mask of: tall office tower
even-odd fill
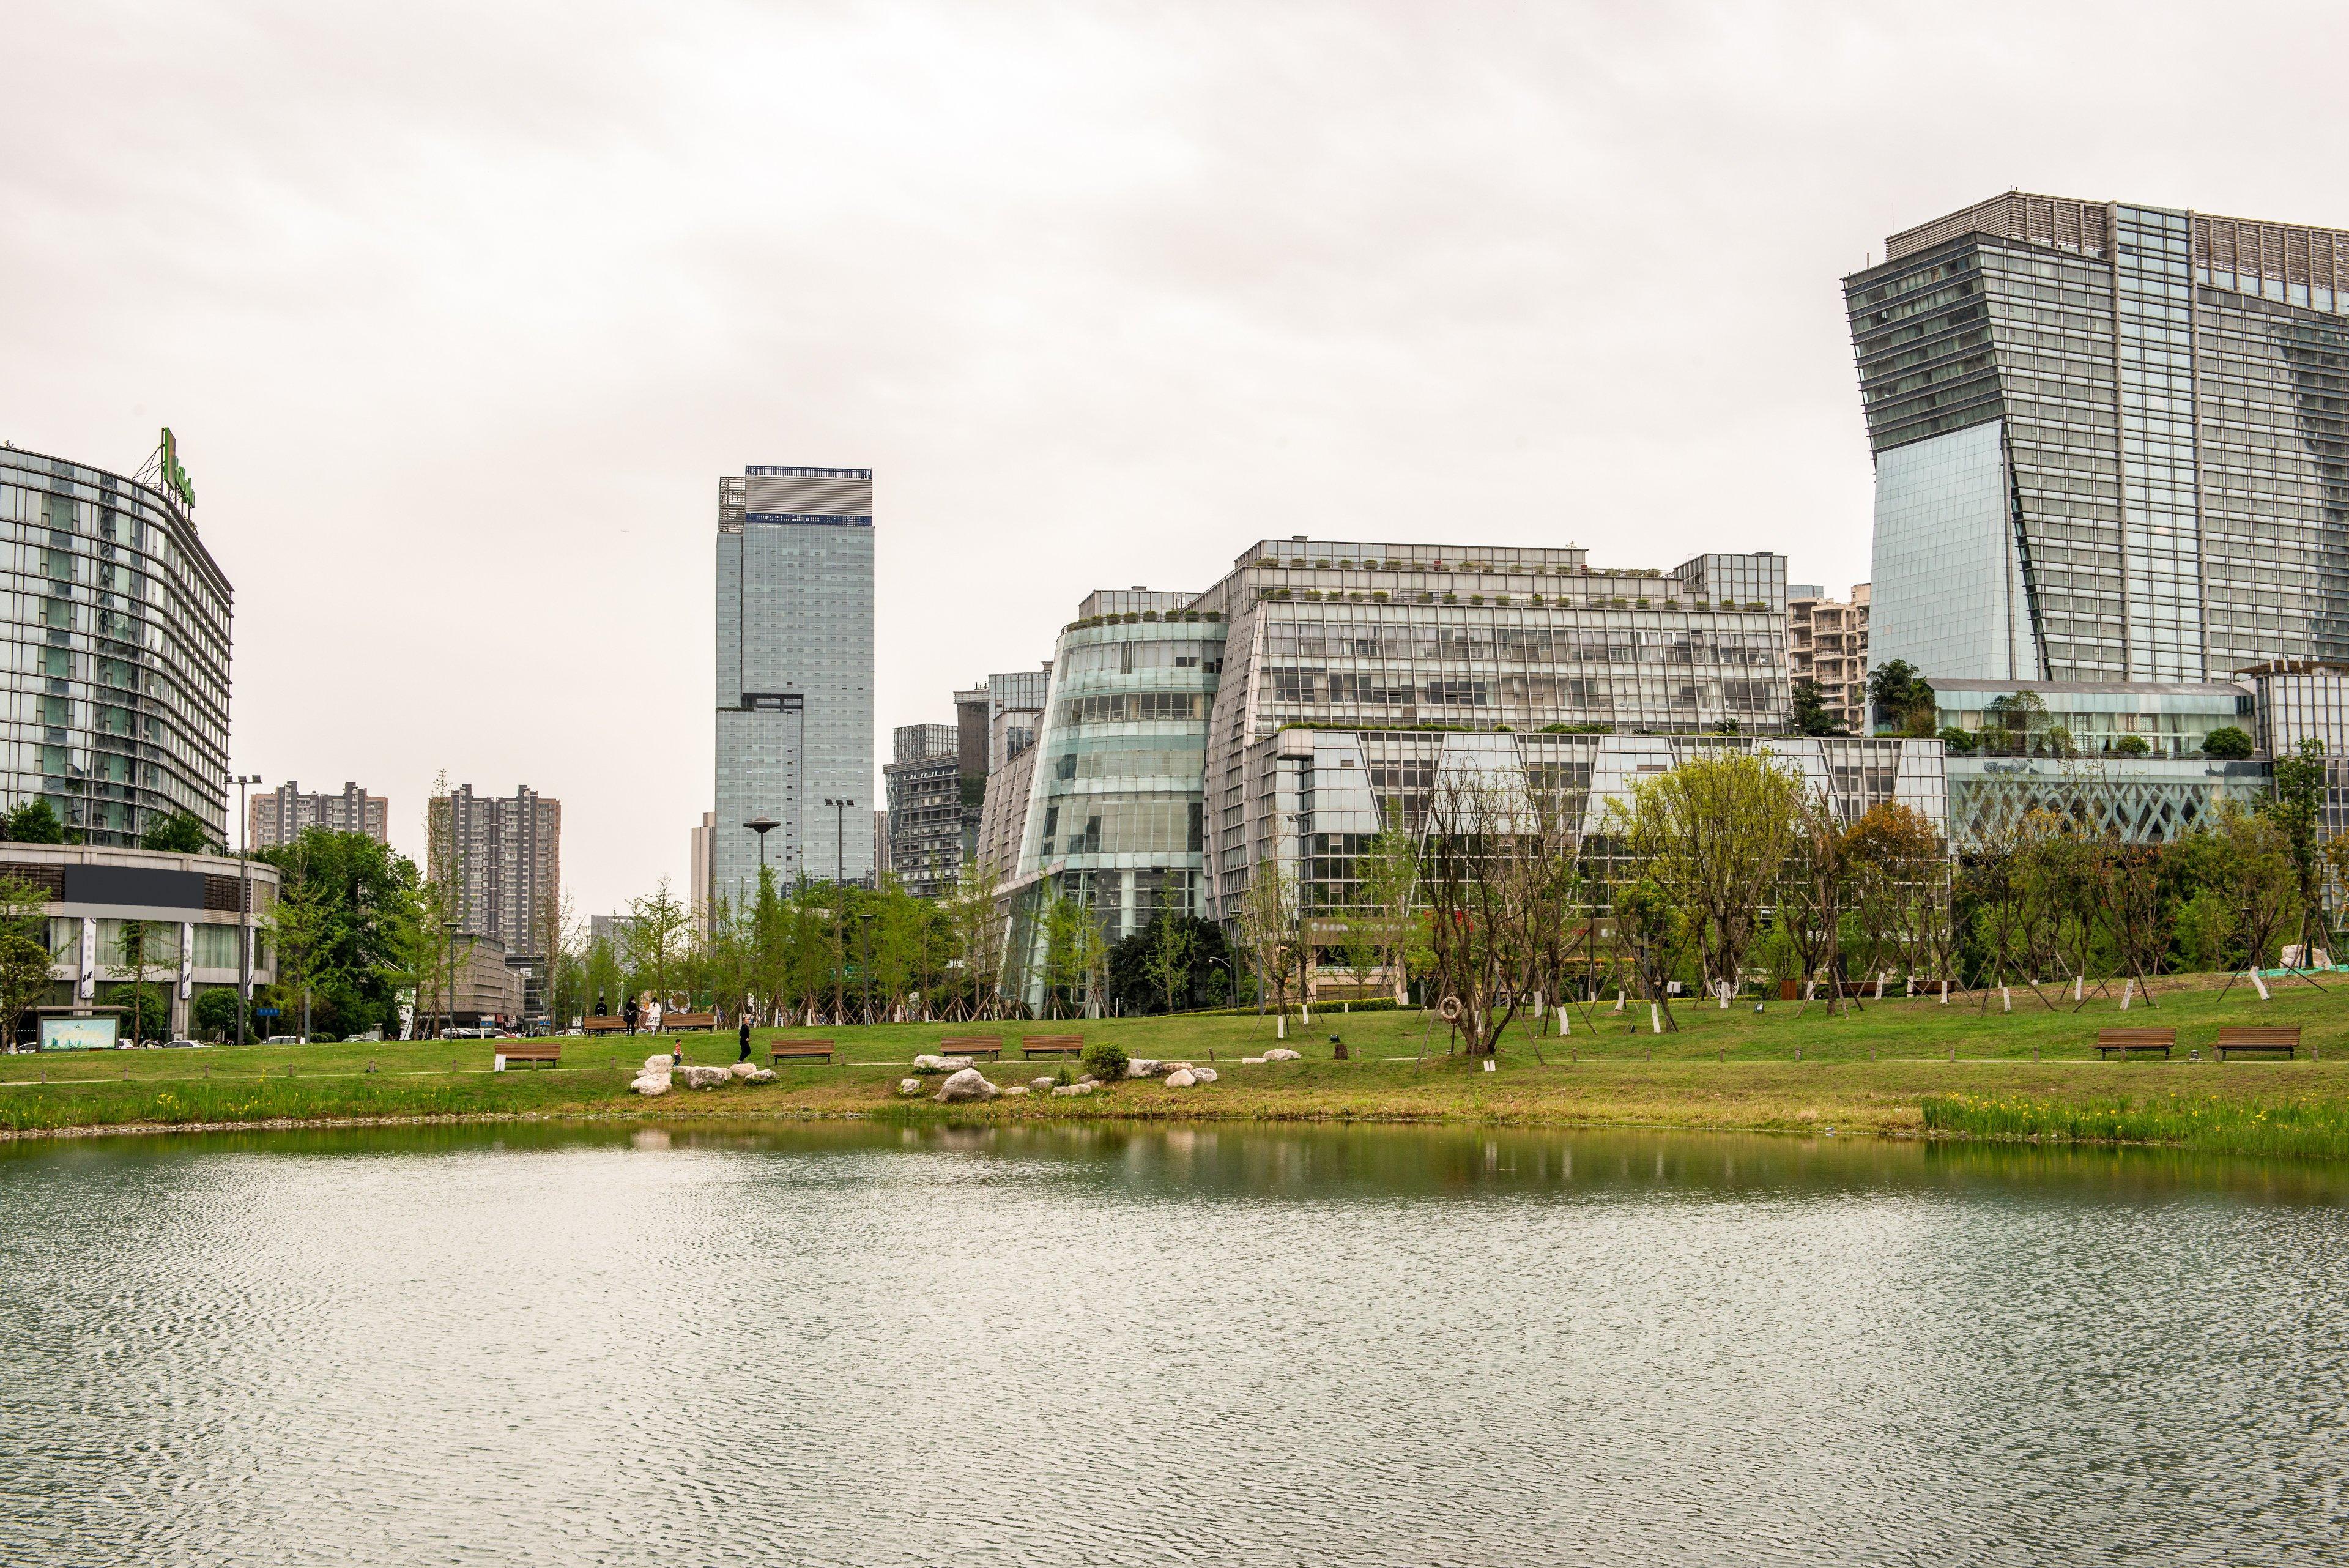
[[[717,552],[716,788],[711,893],[739,903],[756,897],[761,836],[743,825],[763,817],[778,825],[764,836],[765,862],[787,883],[793,878],[864,880],[874,873],[874,655],[872,477],[870,470],[751,465],[741,477],[720,477]]]
[[[382,844],[388,840],[388,800],[372,794],[348,781],[338,794],[303,793],[296,781],[288,780],[265,794],[251,796],[248,811],[248,839],[251,848],[259,849],[290,842],[306,828],[316,826],[337,833],[360,833]]]
[[[1905,659],[1929,677],[2054,681],[2204,682],[2267,659],[2349,657],[2349,232],[2211,216],[2189,211],[2009,193],[1889,237],[1884,262],[1844,280],[1876,475],[1871,659]]]
[[[201,539],[192,515],[194,493],[166,431],[154,459],[134,478],[14,448],[0,448],[0,535],[14,543],[0,569],[11,608],[5,628],[7,705],[0,806],[46,800],[60,820],[95,845],[132,846],[153,825],[179,811],[191,814],[223,844],[231,837],[228,747],[232,591]]]
[[[450,882],[452,857],[460,926],[464,932],[500,938],[511,961],[521,964],[543,955],[560,904],[561,804],[523,785],[511,796],[477,796],[470,784],[432,799],[429,807],[428,875],[436,882]]]

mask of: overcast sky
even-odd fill
[[[171,423],[199,493],[202,533],[236,587],[233,767],[331,789],[350,778],[391,797],[396,840],[414,853],[434,772],[498,793],[524,782],[564,802],[565,883],[584,916],[687,873],[688,831],[710,802],[715,480],[750,462],[872,467],[876,472],[879,727],[951,719],[950,689],[1038,659],[1089,588],[1204,587],[1258,536],[1588,545],[1596,563],[1668,566],[1702,549],[1775,549],[1835,592],[1868,575],[1870,478],[1837,283],[1899,228],[2012,187],[2344,226],[2342,7],[2239,5],[1092,5],[289,4],[14,0],[0,96],[0,439],[128,472]]]

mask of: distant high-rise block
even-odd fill
[[[2205,682],[2271,659],[2349,658],[2349,233],[2155,207],[2011,192],[1889,237],[1884,262],[1844,280],[1877,483],[1869,655],[1876,665],[1904,659],[1929,678],[2071,682]]]
[[[561,805],[523,785],[511,796],[477,796],[468,784],[431,800],[429,810],[428,876],[437,882],[454,885],[457,894],[456,918],[464,932],[499,938],[516,961],[543,957],[559,912],[561,895],[560,854]]]
[[[717,817],[714,812],[703,813],[700,822],[690,832],[690,861],[691,912],[697,929],[706,936],[711,929],[712,895],[712,859]]]
[[[355,783],[347,783],[339,794],[303,793],[296,781],[289,780],[266,794],[251,796],[248,805],[248,843],[257,850],[290,842],[305,829],[315,826],[338,833],[360,833],[380,843],[388,842],[388,800],[369,794]]]
[[[777,825],[765,835],[765,861],[783,878],[866,880],[874,871],[873,774],[874,753],[873,476],[870,470],[752,465],[740,477],[720,477],[718,528],[716,686],[716,791],[709,894],[740,904],[756,896],[761,836],[743,825],[763,817]]]

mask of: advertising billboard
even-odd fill
[[[117,1044],[117,1019],[110,1015],[84,1017],[44,1016],[39,1019],[39,1046],[42,1051],[97,1049],[111,1049]]]

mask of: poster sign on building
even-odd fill
[[[192,979],[194,935],[195,926],[193,922],[182,922],[178,991],[178,998],[183,1002],[191,999],[192,992]]]
[[[81,921],[77,995],[80,1001],[87,1002],[94,1000],[96,977],[97,920],[93,917],[82,917]]]

